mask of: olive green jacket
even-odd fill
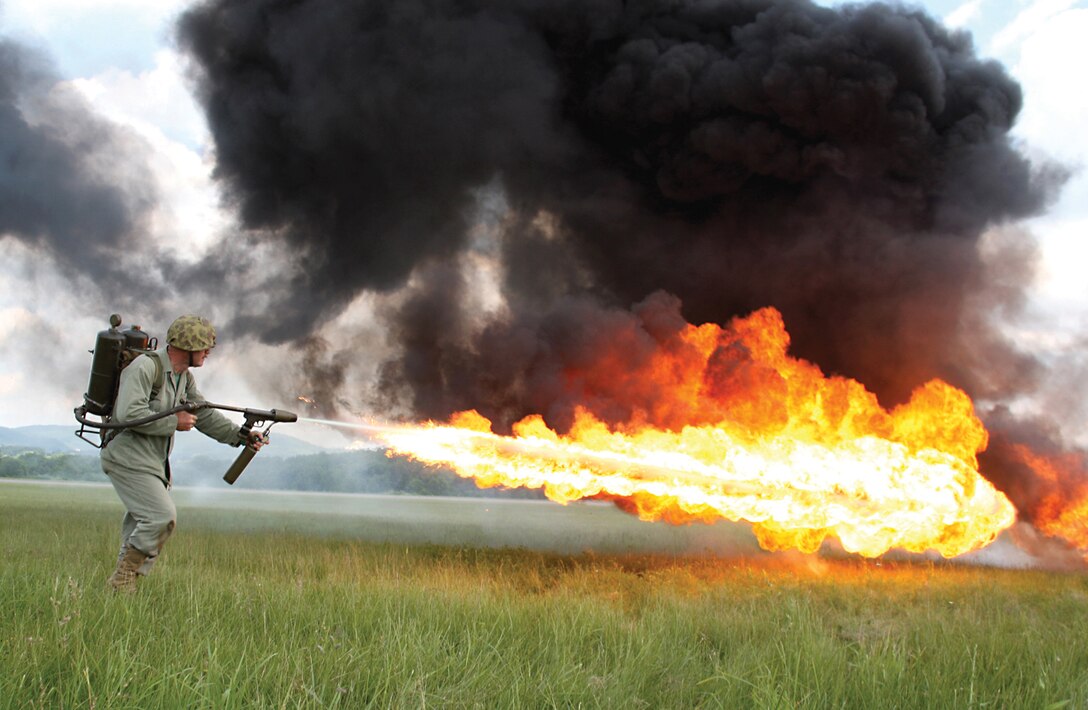
[[[174,373],[165,347],[145,356],[138,357],[122,371],[117,398],[113,409],[112,420],[117,421],[133,421],[173,407],[183,402],[202,402],[206,400],[197,388],[191,370],[179,375]],[[177,415],[170,415],[155,421],[120,431],[101,451],[102,469],[108,474],[114,469],[151,473],[169,483],[168,458],[171,451],[178,420]],[[236,445],[241,443],[240,427],[218,411],[211,409],[197,411],[196,429],[225,444]],[[159,358],[163,373],[155,399],[151,398],[157,368],[152,358]]]

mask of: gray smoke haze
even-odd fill
[[[770,304],[783,312],[796,355],[866,384],[889,406],[932,377],[943,377],[978,399],[1001,400],[1031,391],[1045,365],[1003,338],[994,322],[1021,309],[1037,253],[1032,237],[1009,226],[1044,209],[1065,179],[1061,167],[1032,164],[1009,138],[1023,99],[1019,87],[999,64],[978,58],[968,34],[949,31],[919,10],[880,3],[825,9],[804,0],[593,0],[425,0],[381,4],[334,0],[212,0],[189,11],[179,20],[179,44],[195,61],[194,80],[218,149],[216,176],[253,238],[281,245],[299,267],[280,297],[237,313],[232,326],[269,342],[304,342],[307,361],[336,363],[313,371],[312,387],[332,401],[351,361],[330,357],[310,335],[362,292],[408,293],[381,312],[397,355],[382,365],[380,395],[421,417],[438,417],[473,406],[503,427],[533,411],[562,428],[576,403],[619,421],[639,403],[603,384],[568,375],[609,352],[618,371],[660,346],[686,321],[718,323]],[[493,190],[509,208],[495,227],[505,307],[485,323],[465,306],[474,287],[456,260],[471,251],[480,190]]]
[[[47,57],[34,49],[0,37],[0,239],[16,239],[55,261],[69,277],[88,276],[106,292],[117,292],[116,283],[126,282],[152,297],[162,285],[157,278],[143,277],[141,270],[129,271],[122,262],[122,255],[140,250],[149,214],[158,198],[148,173],[137,157],[138,149],[130,135],[96,115],[75,92],[60,85]],[[128,295],[118,292],[116,297],[124,303]]]

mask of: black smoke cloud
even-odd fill
[[[1031,274],[1031,237],[984,260],[978,247],[984,231],[1039,212],[1056,191],[1061,170],[1029,163],[1008,137],[1021,105],[1020,89],[998,64],[978,59],[968,35],[948,31],[920,11],[881,4],[825,9],[806,1],[478,2],[343,3],[326,0],[220,0],[193,9],[180,20],[179,42],[196,61],[196,84],[217,144],[217,176],[248,228],[286,244],[303,266],[283,303],[239,316],[236,323],[270,341],[299,339],[362,291],[391,291],[422,279],[402,305],[386,314],[402,355],[384,367],[383,391],[409,403],[417,416],[442,416],[457,408],[478,407],[506,421],[542,398],[525,384],[524,369],[560,369],[582,355],[555,344],[572,312],[595,334],[624,317],[616,315],[660,289],[679,297],[687,320],[719,322],[768,304],[782,309],[798,354],[833,372],[858,378],[892,404],[929,377],[945,376],[977,397],[998,397],[1029,386],[1038,364],[997,336],[990,323],[991,308],[1018,304]],[[510,208],[500,237],[507,311],[483,330],[457,309],[467,288],[449,266],[467,249],[478,189],[497,184]],[[977,303],[992,271],[1013,275],[999,302]],[[996,375],[971,366],[984,342]]]
[[[74,91],[60,83],[46,55],[26,45],[0,38],[0,240],[15,239],[51,259],[72,279],[84,277],[78,288],[91,287],[87,293],[114,299],[113,307],[134,303],[133,291],[149,298],[161,293],[161,282],[146,271],[132,268],[132,259],[125,260],[123,255],[144,251],[147,221],[158,197],[146,167],[138,159],[139,145],[131,135],[97,115]]]

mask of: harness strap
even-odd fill
[[[145,353],[142,355],[148,357],[153,361],[155,368],[155,373],[149,397],[149,402],[156,400],[161,390],[164,383],[164,376],[163,367],[160,358],[152,353]],[[123,430],[117,429],[102,430],[102,448],[105,448],[113,438]]]

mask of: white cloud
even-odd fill
[[[127,24],[160,26],[178,14],[186,7],[192,4],[194,0],[7,0],[0,8],[5,23],[44,36],[59,29],[72,26],[91,16],[99,17],[106,16],[124,17]]]
[[[1034,27],[1031,33],[1023,39],[1019,60],[1012,71],[1023,87],[1025,95],[1024,107],[1016,132],[1031,144],[1055,155],[1083,162],[1088,158],[1088,136],[1084,131],[1084,119],[1088,112],[1088,91],[1084,90],[1084,71],[1088,64],[1088,9],[1073,9],[1053,15]]]
[[[153,68],[142,72],[112,69],[92,77],[75,79],[69,83],[85,97],[97,113],[138,133],[152,148],[145,157],[155,176],[159,189],[166,198],[156,207],[151,230],[160,241],[177,244],[194,257],[211,245],[232,220],[219,206],[219,193],[211,177],[213,166],[208,129],[202,112],[187,89],[182,58],[176,52],[164,49],[155,53]]]
[[[3,0],[0,4],[0,30],[4,35],[28,44],[41,46],[50,56],[62,77],[69,78],[101,72],[110,66],[134,70],[146,69],[157,49],[172,42],[176,17],[192,0]]]
[[[1056,313],[1079,310],[1088,315],[1088,278],[1085,271],[1088,266],[1088,218],[1078,219],[1043,221],[1034,227],[1040,233],[1044,248],[1036,287],[1038,300],[1047,306],[1047,310]]]
[[[161,49],[154,54],[152,69],[136,73],[127,70],[112,68],[94,76],[74,79],[71,83],[90,101],[101,114],[113,120],[130,125],[148,136],[164,136],[196,149],[208,142],[208,132],[202,111],[190,94],[184,75],[184,60],[173,50]]]
[[[1071,8],[1077,4],[1078,0],[1035,0],[1015,17],[1012,22],[996,33],[991,40],[990,49],[993,54],[1001,54],[1037,31],[1055,16]]]
[[[1088,9],[1073,9],[1051,16],[1022,41],[1019,61],[1012,72],[1022,85],[1025,93],[1024,108],[1015,132],[1031,149],[1058,158],[1074,171],[1073,178],[1066,184],[1059,202],[1044,217],[1034,221],[1031,227],[1040,237],[1044,250],[1042,268],[1037,286],[1039,302],[1058,315],[1071,309],[1088,313],[1088,279],[1083,271],[1088,259],[1088,151],[1088,136],[1083,128],[1084,117],[1088,114],[1088,93],[1083,88],[1083,70],[1088,64]]]
[[[964,28],[980,17],[982,3],[985,0],[967,0],[944,17],[943,21],[946,26],[952,29],[959,29]]]

